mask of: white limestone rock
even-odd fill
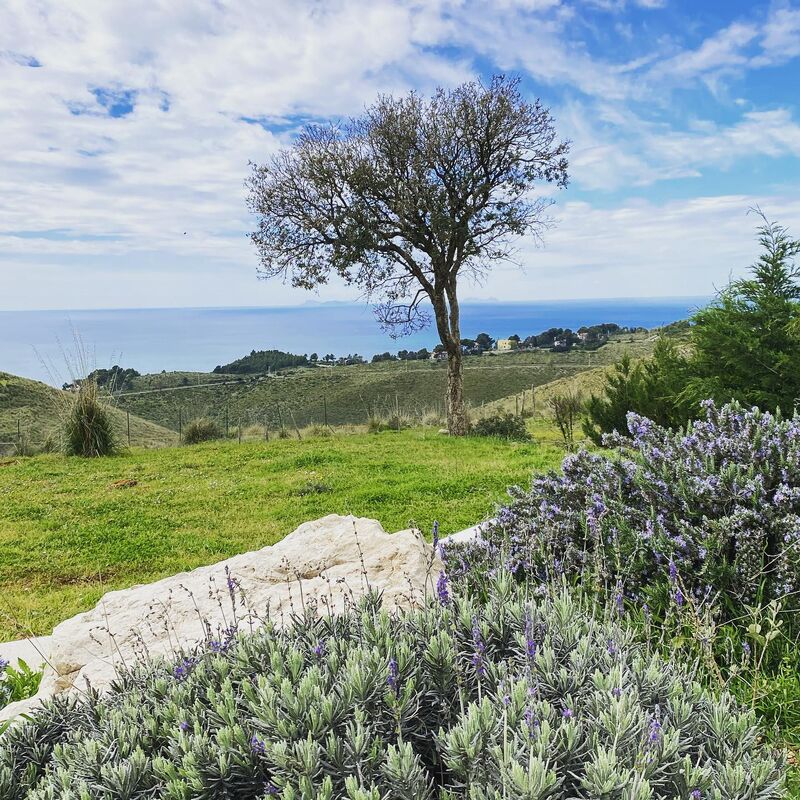
[[[172,655],[226,629],[232,622],[233,610],[228,588],[228,577],[233,581],[239,628],[257,627],[267,615],[279,622],[288,621],[293,611],[299,612],[303,604],[315,603],[320,613],[337,612],[372,588],[382,592],[386,609],[407,608],[422,602],[426,592],[432,592],[442,563],[419,532],[411,529],[388,535],[376,520],[332,515],[302,525],[277,544],[155,582],[105,594],[94,609],[60,623],[52,633],[42,685],[35,698],[0,709],[0,721],[33,709],[41,699],[63,692],[82,692],[88,683],[98,691],[107,688],[116,675],[118,666],[148,655]]]

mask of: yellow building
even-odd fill
[[[515,348],[517,343],[514,339],[498,339],[496,345],[497,343],[497,351],[509,351]]]

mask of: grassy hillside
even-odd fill
[[[398,407],[401,412],[419,417],[427,412],[441,413],[446,379],[446,366],[443,362],[411,361],[337,367],[321,367],[291,370],[276,376],[246,378],[198,373],[165,373],[134,378],[133,389],[118,396],[119,406],[166,427],[177,428],[178,420],[207,415],[222,422],[227,414],[231,426],[267,423],[273,429],[283,422],[287,427],[322,422],[326,413],[330,425],[364,423],[370,414],[392,414]],[[466,399],[475,407],[578,372],[614,362],[626,351],[637,357],[652,350],[653,336],[640,334],[617,337],[598,350],[557,353],[542,351],[486,355],[465,359],[464,377]]]
[[[535,409],[536,416],[551,417],[552,413],[549,403],[550,399],[557,395],[569,393],[577,393],[586,398],[593,394],[597,395],[602,393],[606,377],[613,366],[609,365],[585,370],[544,384],[536,388],[534,393]],[[481,410],[481,414],[507,413],[516,412],[522,408],[523,393],[516,393],[485,405]],[[532,410],[532,392],[528,389],[524,394],[525,410]]]
[[[551,444],[511,444],[492,439],[447,437],[428,431],[409,431],[245,443],[225,442],[190,447],[132,451],[123,456],[101,459],[80,459],[51,455],[5,460],[0,464],[0,641],[30,632],[46,633],[59,621],[92,606],[106,590],[149,581],[276,542],[304,521],[332,513],[350,513],[377,518],[389,531],[415,524],[426,531],[439,519],[443,535],[466,527],[488,516],[511,484],[527,484],[532,472],[558,465],[563,451]]]
[[[57,427],[59,415],[69,397],[65,393],[43,383],[0,372],[0,448],[17,441],[18,431],[25,440],[40,446]],[[131,442],[132,446],[153,447],[175,442],[175,434],[152,422],[140,418],[132,413],[130,418]],[[127,421],[125,412],[116,408],[112,411],[118,435],[127,443]]]

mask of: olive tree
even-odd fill
[[[254,164],[248,182],[248,205],[258,222],[251,236],[260,256],[261,277],[282,277],[296,287],[315,289],[336,276],[359,288],[367,299],[375,304],[378,321],[393,335],[404,335],[426,326],[432,316],[448,359],[447,412],[449,432],[463,435],[468,426],[464,402],[458,285],[462,274],[480,281],[497,260],[511,258],[512,238],[526,234],[539,237],[548,224],[546,210],[551,201],[532,192],[538,182],[566,186],[568,142],[558,140],[551,112],[538,101],[526,102],[519,89],[518,80],[497,76],[487,85],[472,81],[451,90],[440,89],[427,99],[414,92],[402,97],[382,96],[359,117],[342,123],[306,126],[291,145],[262,164]]]

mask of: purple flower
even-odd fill
[[[539,720],[536,717],[532,708],[529,705],[524,712],[524,719],[528,728],[529,734],[529,738],[533,739],[540,726]]]
[[[432,538],[433,540],[433,546],[434,550],[437,547],[439,539],[439,525],[438,521],[434,521],[433,526]]]
[[[660,708],[657,704],[656,706],[648,728],[647,741],[648,745],[656,745],[661,740],[662,732],[662,727],[660,721]]]
[[[0,657],[0,673],[2,673],[8,666],[9,665],[9,661]]]
[[[395,695],[398,693],[399,677],[398,665],[395,659],[391,657],[388,666],[387,684],[389,688]]]
[[[269,782],[265,784],[264,789],[265,794],[272,796],[278,795],[280,793],[278,788],[273,784]]]
[[[700,789],[695,788],[690,794],[690,800],[701,800],[702,796]]]
[[[316,657],[320,658],[324,656],[326,646],[324,640],[319,640],[313,649],[313,652]]]
[[[673,559],[674,558],[670,558],[669,565],[669,576],[670,582],[674,584],[677,580],[677,568]]]
[[[444,606],[449,603],[450,599],[447,576],[444,571],[440,571],[436,587],[437,594],[440,604]]]
[[[564,706],[562,710],[562,717],[565,719],[572,719],[575,713],[568,706]]]
[[[674,594],[674,599],[676,604],[679,608],[683,606],[684,602],[684,597],[683,593],[679,587],[676,587]]]
[[[185,657],[173,668],[173,676],[178,680],[183,680],[189,675],[196,664],[195,659]]]
[[[181,721],[179,724],[179,729],[184,732],[188,731],[190,727],[189,723],[186,721]]]
[[[612,696],[616,699],[620,699],[621,695],[621,688],[617,687],[616,687],[612,689]]]
[[[229,594],[230,594],[232,598],[235,594],[238,584],[235,578],[231,575],[229,567],[225,566],[226,583]]]
[[[261,740],[255,735],[253,735],[250,742],[252,752],[256,754],[261,754],[263,755],[266,751],[266,746],[265,742]]]

